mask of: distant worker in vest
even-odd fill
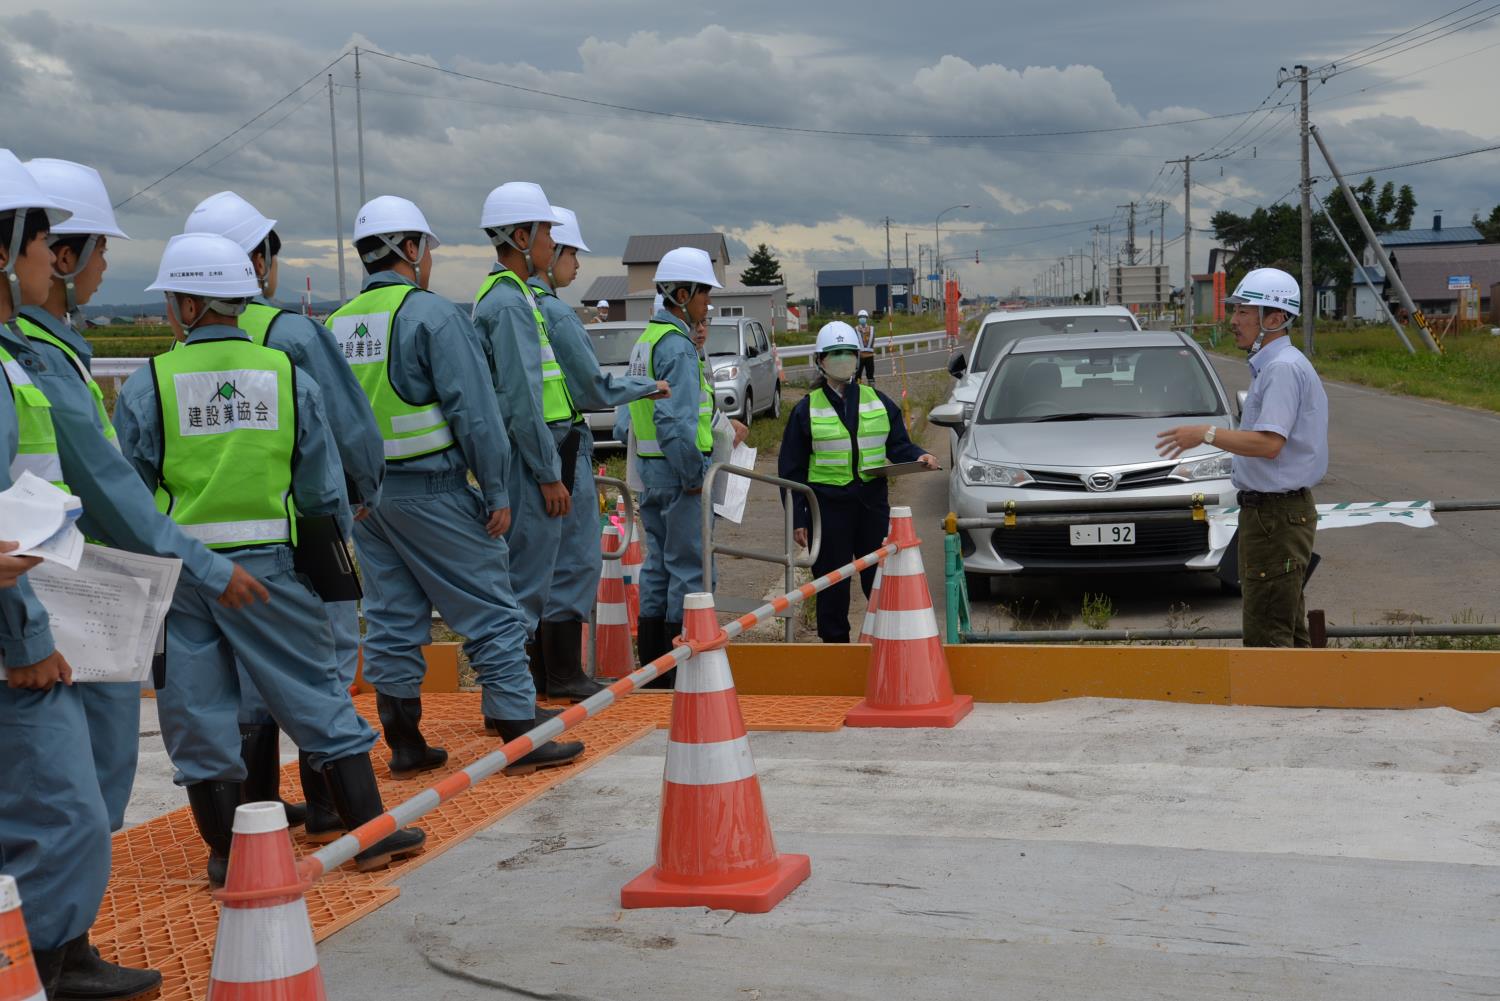
[[[539,694],[576,703],[594,694],[602,687],[583,674],[582,629],[594,607],[601,570],[601,528],[594,477],[592,433],[580,414],[572,426],[578,442],[570,487],[573,503],[561,526],[561,535],[553,572],[547,586],[533,649],[533,674]],[[551,209],[561,221],[550,229],[555,246],[550,267],[531,276],[529,282],[540,304],[549,344],[575,405],[599,411],[645,398],[662,399],[668,395],[668,383],[635,376],[605,374],[600,368],[587,333],[577,316],[554,292],[571,284],[578,274],[578,253],[588,252],[574,211],[555,204]]]
[[[886,464],[917,461],[936,471],[938,460],[911,440],[897,404],[887,396],[855,381],[861,343],[856,330],[840,320],[823,325],[816,339],[816,363],[820,373],[807,396],[797,403],[789,416],[778,457],[778,476],[810,485],[820,502],[821,546],[811,572],[818,577],[880,547],[888,531],[890,512],[887,479],[873,472]],[[818,636],[826,643],[847,643],[850,639],[849,607],[850,582],[846,579],[821,592],[816,603]],[[795,542],[805,548],[810,542],[811,514],[806,499],[792,494]],[[861,573],[861,587],[868,598],[876,574],[873,567]]]
[[[285,353],[254,343],[237,325],[238,314],[261,289],[250,260],[238,244],[220,235],[182,234],[169,240],[152,290],[165,293],[168,317],[181,344],[134,373],[122,388],[116,409],[120,446],[165,512],[186,531],[261,580],[269,595],[267,601],[236,609],[180,584],[167,617],[164,677],[156,685],[162,733],[179,784],[187,786],[200,835],[209,847],[209,882],[222,885],[245,773],[239,729],[240,695],[236,663],[242,666],[277,720],[323,775],[345,829],[353,829],[385,812],[369,755],[376,738],[341,684],[328,617],[321,600],[292,569],[297,516],[333,516],[341,503],[340,472],[315,380],[297,371]],[[361,870],[377,869],[422,850],[426,837],[420,829],[399,829],[355,858]]]
[[[722,288],[706,251],[684,246],[667,252],[659,262],[653,279],[661,303],[631,353],[629,374],[667,383],[671,396],[661,400],[643,399],[629,404],[628,426],[635,439],[641,484],[640,511],[647,537],[647,554],[641,573],[637,644],[642,665],[669,651],[682,626],[683,600],[687,594],[707,590],[712,584],[703,580],[703,540],[701,528],[701,493],[713,446],[714,395],[692,335],[692,328],[706,318],[712,289]]]
[[[428,290],[437,239],[419,208],[407,199],[386,195],[362,206],[354,228],[355,246],[367,273],[362,293],[332,315],[327,323],[370,401],[384,444],[387,470],[380,503],[355,525],[354,536],[365,592],[364,679],[375,687],[380,720],[392,752],[390,774],[402,780],[446,764],[446,750],[429,745],[421,731],[421,684],[427,668],[420,648],[430,641],[432,608],[460,635],[483,692],[481,707],[487,727],[511,738],[533,727],[536,697],[525,654],[526,626],[512,589],[505,532],[512,526],[511,501],[506,482],[511,449],[497,405],[487,349],[463,308]],[[515,774],[534,770],[560,753],[549,745],[520,758],[508,771]]]
[[[350,539],[353,527],[352,505],[376,505],[385,471],[382,441],[368,401],[328,329],[309,317],[272,305],[278,287],[281,241],[273,221],[236,193],[224,190],[200,202],[188,217],[184,232],[220,235],[232,240],[248,253],[262,292],[238,316],[238,325],[254,343],[281,351],[317,382],[343,474],[338,479],[347,499],[341,502],[336,520],[341,538]],[[248,675],[241,670],[241,733],[247,773],[243,793],[246,802],[280,800],[279,729]],[[321,777],[305,751],[299,754],[299,771],[308,807],[289,806],[288,814],[293,826],[305,820],[308,839],[323,844],[344,833]],[[333,633],[340,678],[347,690],[356,678],[360,640],[357,600],[325,603]]]
[[[866,309],[860,309],[857,315],[856,331],[860,346],[860,377],[868,386],[873,386],[875,381],[875,342],[876,332]]]
[[[99,912],[111,868],[110,814],[94,756],[82,750],[92,745],[85,684],[74,684],[71,665],[55,646],[48,615],[26,579],[15,575],[36,565],[35,559],[0,555],[0,753],[0,872],[16,878],[23,901],[26,928],[41,985],[48,996],[57,998],[64,969],[74,996],[126,1000],[156,991],[162,980],[157,970],[126,968],[101,959],[89,944],[89,930]],[[73,211],[45,193],[10,151],[0,149],[0,390],[0,491],[25,471],[49,480],[61,478],[61,465],[50,401],[31,376],[51,367],[14,322],[23,302],[46,302],[53,278],[53,254],[48,245],[49,228],[67,221]]]
[[[1247,647],[1310,647],[1303,590],[1312,556],[1318,510],[1311,490],[1328,471],[1328,399],[1315,368],[1286,336],[1302,306],[1300,287],[1291,275],[1278,269],[1263,268],[1249,271],[1225,302],[1233,307],[1229,321],[1238,347],[1249,352],[1250,386],[1237,429],[1217,429],[1210,424],[1175,427],[1158,434],[1158,451],[1172,460],[1202,444],[1231,453],[1231,477],[1240,507],[1238,534],[1238,568],[1243,597],[1243,645]]]

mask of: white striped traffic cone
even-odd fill
[[[685,639],[696,651],[678,668],[664,778],[656,864],[621,889],[622,907],[705,907],[755,913],[769,911],[810,874],[810,861],[806,855],[778,855],[768,821],[711,594],[697,593],[685,597]]]
[[[222,902],[207,1001],[326,1001],[326,995],[282,803],[259,802],[239,805],[235,815],[226,886],[215,894]]]
[[[892,507],[890,537],[901,548],[885,562],[873,632],[871,666],[867,678],[866,697],[847,714],[845,725],[860,727],[952,727],[972,710],[973,696],[955,695],[938,629],[909,507]]]
[[[627,616],[626,597],[620,559],[603,559],[601,575],[597,591],[595,666],[595,678],[616,679],[630,674],[634,667],[633,648]],[[619,531],[612,525],[604,527],[601,545],[602,552],[614,552],[619,548]]]
[[[21,900],[16,880],[12,876],[0,874],[0,1001],[47,1001],[37,972],[21,907]]]
[[[878,609],[878,601],[884,567],[881,563],[876,568],[875,578],[869,595],[859,638],[860,643],[873,643],[875,622]]]
[[[620,562],[626,603],[627,619],[630,636],[635,637],[638,631],[640,574],[644,560],[644,547],[642,541],[642,534],[636,519],[626,520],[623,499],[618,502],[618,509],[623,523],[628,527],[626,551]]]

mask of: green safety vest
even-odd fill
[[[253,343],[260,346],[266,346],[270,327],[277,317],[286,311],[276,307],[253,302],[247,304],[238,318],[238,328],[248,335]]]
[[[809,472],[809,482],[843,487],[852,482],[855,474],[854,447],[858,450],[858,476],[863,481],[872,480],[870,470],[887,464],[885,448],[890,429],[889,413],[873,388],[860,384],[859,393],[857,444],[851,444],[849,430],[822,386],[809,393],[809,411],[813,452]]]
[[[104,403],[104,397],[101,389],[76,351],[64,341],[54,335],[44,327],[24,317],[18,317],[18,326],[28,338],[50,344],[59,349],[72,364],[83,380],[94,400],[97,412],[105,438],[118,450],[119,446],[116,432]]]
[[[22,365],[4,348],[0,346],[0,367],[10,388],[19,430],[18,450],[10,465],[10,474],[13,481],[26,471],[52,483],[62,489],[66,489],[51,411],[50,402],[40,388],[34,384]]]
[[[386,461],[400,461],[440,452],[454,446],[454,440],[441,406],[435,401],[416,403],[404,399],[390,380],[388,365],[394,349],[397,313],[408,295],[418,290],[413,285],[392,284],[368,289],[331,315],[327,323],[341,352],[348,362],[370,403],[380,429]]]
[[[286,354],[236,338],[185,343],[177,350],[156,356],[151,363],[158,398],[163,450],[156,505],[187,533],[213,550],[295,542],[295,513],[291,494],[293,461],[297,436],[294,367]]]
[[[517,288],[523,293],[531,307],[541,347],[541,357],[543,418],[546,423],[575,422],[582,419],[572,400],[561,368],[551,347],[544,317],[537,303],[534,291],[512,271],[505,270],[488,275],[474,299],[476,306],[501,279]]]
[[[671,323],[651,321],[631,352],[629,374],[656,379],[654,367],[654,347],[663,337],[673,333],[686,337],[681,328]],[[632,429],[636,437],[638,454],[645,457],[663,457],[654,419],[656,400],[639,399],[629,404]],[[694,446],[702,453],[709,454],[713,448],[712,426],[714,413],[714,397],[712,388],[706,380],[702,358],[698,357],[698,368],[700,390],[699,413]]]

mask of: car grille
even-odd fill
[[[1176,464],[1169,464],[1134,470],[1123,474],[1114,490],[1118,491],[1157,486],[1172,482],[1169,477]],[[1083,492],[1087,490],[1082,477],[1078,475],[1042,470],[1026,470],[1034,482],[1027,487],[1064,491]]]
[[[1128,546],[1071,546],[1068,525],[1043,525],[996,529],[991,537],[994,548],[1003,557],[1033,569],[1099,568],[1114,563],[1168,567],[1181,564],[1208,551],[1208,527],[1205,522],[1136,522],[1136,543]],[[1121,513],[1120,522],[1131,521],[1129,513]]]

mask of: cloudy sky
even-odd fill
[[[1312,113],[1346,172],[1493,145],[1499,132],[1500,5],[1446,0],[1339,5],[1273,0],[1221,7],[1177,0],[896,4],[881,2],[642,3],[637,0],[520,4],[451,0],[396,4],[361,2],[206,4],[194,0],[56,0],[43,9],[0,15],[0,92],[6,96],[4,141],[21,157],[52,156],[89,162],[101,169],[133,243],[116,245],[100,302],[141,303],[162,245],[201,197],[232,187],[280,221],[283,299],[310,278],[317,298],[338,295],[327,72],[334,74],[345,232],[359,206],[352,48],[361,47],[367,193],[413,197],[443,238],[433,288],[468,299],[493,255],[476,222],[485,192],[508,179],[537,180],[555,202],[576,209],[593,250],[575,294],[595,275],[621,271],[617,257],[631,233],[722,230],[738,271],[747,246],[764,240],[781,256],[793,294],[809,293],[815,268],[884,265],[886,216],[896,264],[933,242],[934,216],[952,204],[972,205],[944,216],[941,241],[970,290],[1007,294],[1063,255],[1090,248],[1091,226],[1110,227],[1099,244],[1124,242],[1124,203],[1139,202],[1137,241],[1143,254],[1158,215],[1144,205],[1165,200],[1168,263],[1181,281],[1182,175],[1165,160],[1221,151],[1232,155],[1194,165],[1194,228],[1221,206],[1242,211],[1292,194],[1298,149],[1290,86],[1275,90],[1278,67],[1338,61],[1345,70],[1313,88]],[[1500,203],[1500,152],[1379,174],[1415,186],[1421,221],[1440,209],[1451,225]],[[1194,269],[1202,268],[1211,238],[1194,232]],[[345,266],[351,291],[360,271],[351,249]],[[1186,121],[1261,108],[1255,115]]]

